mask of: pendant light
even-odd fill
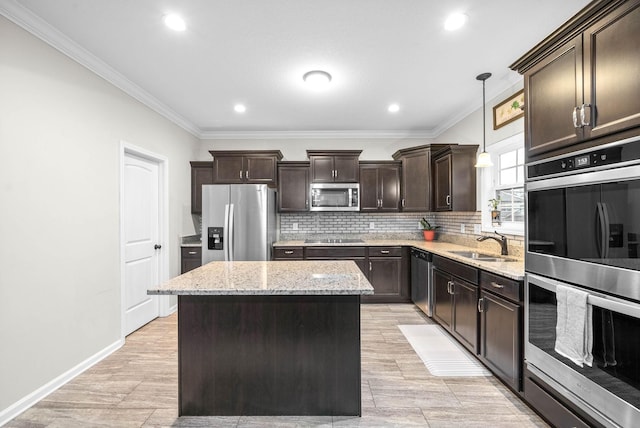
[[[486,139],[486,115],[485,111],[486,107],[485,94],[485,81],[490,78],[492,74],[487,72],[488,73],[483,73],[477,76],[476,79],[482,81],[483,89],[483,142],[482,151],[479,155],[477,159],[476,168],[483,168],[493,166],[489,153],[485,151]]]

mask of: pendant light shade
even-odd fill
[[[485,151],[486,139],[486,116],[485,85],[485,81],[493,74],[489,73],[482,73],[476,77],[476,79],[482,81],[483,89],[483,140],[482,151],[479,155],[475,167],[478,168],[483,168],[493,166],[489,153]]]

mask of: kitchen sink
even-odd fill
[[[507,262],[516,261],[516,259],[509,258],[505,257],[471,251],[450,251],[450,253],[463,257],[480,261],[489,262]]]
[[[340,238],[324,238],[322,239],[306,239],[303,243],[312,244],[319,244],[324,243],[329,244],[352,243],[364,243],[363,239],[347,238],[346,239]]]

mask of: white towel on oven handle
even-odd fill
[[[557,313],[555,351],[559,354],[571,360],[577,365],[582,368],[584,364],[591,367],[593,359],[592,354],[593,337],[592,318],[592,307],[588,302],[588,293],[584,291],[569,287],[558,285],[556,289]]]

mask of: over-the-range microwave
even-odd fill
[[[360,200],[359,183],[313,183],[310,185],[309,200],[310,211],[359,211],[360,207]]]

